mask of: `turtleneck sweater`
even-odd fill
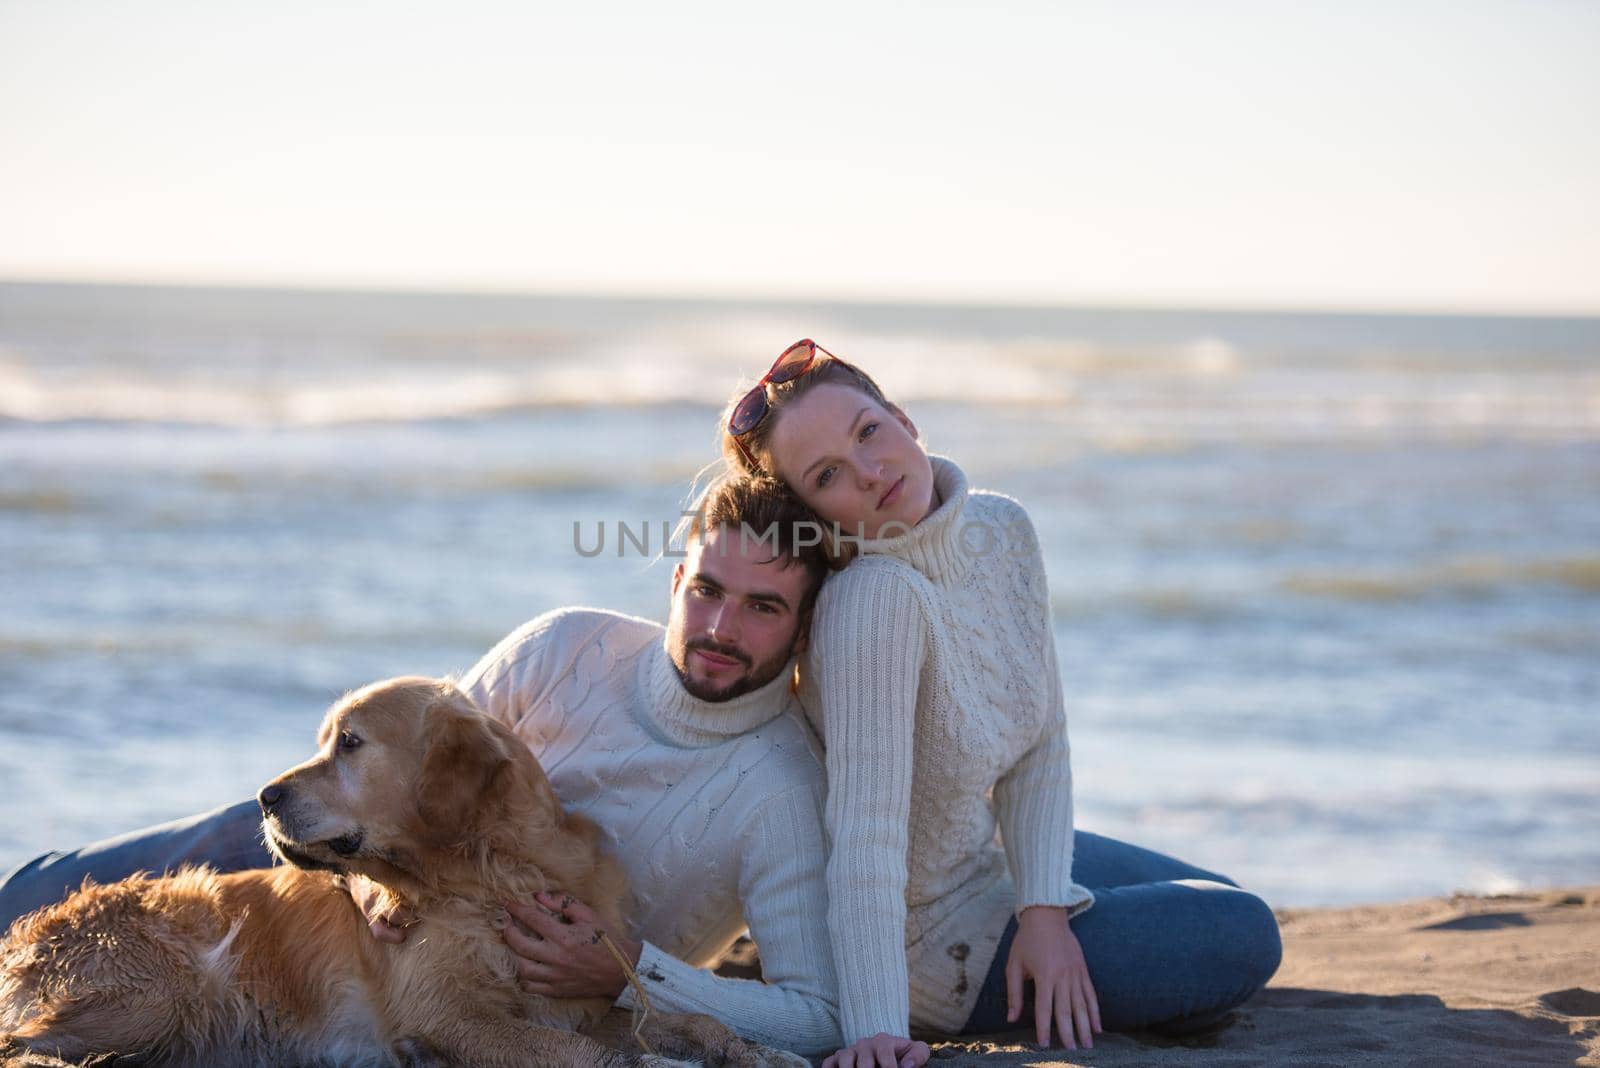
[[[699,701],[684,688],[664,645],[664,627],[649,621],[593,609],[564,609],[538,617],[510,635],[459,681],[486,712],[510,726],[538,757],[564,807],[597,822],[630,880],[630,898],[624,910],[645,945],[636,970],[652,1005],[661,1011],[709,1013],[755,1042],[803,1052],[830,1051],[838,1045],[836,985],[827,938],[822,827],[823,779],[790,688],[788,671],[756,691],[722,702]],[[747,928],[760,950],[764,982],[720,977],[708,971]],[[636,997],[630,986],[618,1002],[632,1008]]]
[[[1073,810],[1066,723],[1042,553],[1032,524],[1019,502],[1000,494],[970,491],[963,471],[948,459],[931,457],[938,506],[914,528],[898,537],[858,542],[858,558],[825,582],[818,601],[799,694],[807,718],[826,748],[829,924],[839,982],[842,1033],[847,1044],[879,1032],[908,1035],[908,1026],[955,1034],[969,1018],[1009,918],[1030,905],[1063,906],[1073,914],[1091,906],[1092,893],[1072,881]]]

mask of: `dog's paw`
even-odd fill
[[[0,1036],[0,1068],[66,1068],[70,1065],[77,1065],[83,1068],[139,1068],[153,1063],[153,1056],[146,1052],[120,1053],[90,1053],[79,1051],[69,1058],[62,1044],[50,1040],[24,1039],[8,1034]]]
[[[636,1063],[641,1068],[702,1068],[702,1062],[678,1060],[653,1054],[647,1054],[639,1057]]]
[[[394,1041],[390,1047],[390,1053],[400,1068],[448,1068],[450,1062],[444,1057],[427,1041],[417,1037],[408,1037]]]
[[[108,1063],[113,1054],[96,1055],[80,1042],[49,1035],[32,1035],[25,1037],[14,1034],[0,1035],[0,1068],[64,1068],[68,1065]]]
[[[811,1062],[805,1058],[789,1052],[773,1048],[758,1046],[751,1046],[752,1051],[757,1057],[757,1068],[811,1068]]]
[[[788,1052],[742,1040],[730,1035],[729,1041],[722,1045],[705,1048],[702,1061],[694,1062],[712,1068],[810,1068],[810,1062],[804,1058]]]

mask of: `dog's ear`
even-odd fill
[[[511,758],[502,739],[493,732],[485,718],[463,699],[445,699],[435,703],[426,711],[424,756],[417,786],[417,807],[428,839],[437,844],[455,844],[467,838],[500,770],[510,765]]]

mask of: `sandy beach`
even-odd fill
[[[935,1045],[933,1065],[1034,1066],[1238,1068],[1402,1065],[1408,1068],[1462,1068],[1466,1066],[1600,1066],[1600,886],[1489,897],[1460,896],[1346,909],[1289,910],[1280,913],[1285,949],[1283,965],[1267,990],[1238,1010],[1230,1024],[1212,1035],[1177,1041],[1138,1035],[1103,1035],[1090,1051],[1037,1050],[1022,1032]],[[47,1058],[21,1058],[12,1065],[55,1066],[61,1063]]]
[[[1038,1050],[1020,1033],[936,1046],[934,1065],[1184,1066],[1188,1068],[1252,1068],[1266,1066],[1404,1065],[1413,1068],[1531,1065],[1600,1066],[1600,886],[1570,890],[1486,897],[1457,896],[1357,908],[1280,911],[1284,943],[1284,963],[1266,990],[1239,1010],[1230,1026],[1211,1036],[1177,1042],[1143,1036],[1103,1035],[1091,1051]]]

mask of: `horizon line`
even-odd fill
[[[1446,317],[1464,318],[1600,320],[1600,306],[1578,308],[1570,306],[1409,304],[1373,302],[1259,301],[1206,300],[1193,298],[1153,299],[1090,294],[1054,300],[1027,295],[1012,299],[971,295],[919,293],[830,294],[802,291],[715,291],[648,286],[576,288],[505,283],[398,282],[354,279],[214,278],[203,280],[191,275],[134,276],[123,274],[32,272],[13,274],[0,267],[0,286],[74,286],[125,289],[180,290],[184,289],[271,293],[443,296],[762,305],[830,305],[921,308],[944,306],[971,309],[1040,309],[1394,317],[1399,318]]]

